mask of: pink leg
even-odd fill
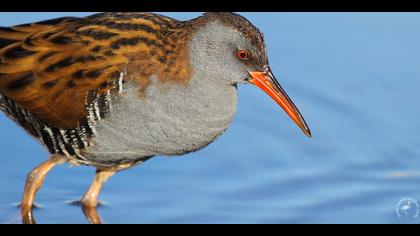
[[[114,170],[97,170],[95,177],[87,192],[86,192],[81,201],[82,209],[89,222],[92,224],[100,224],[101,220],[98,213],[97,212],[96,208],[98,204],[98,196],[102,188],[104,183],[113,175],[117,172]]]
[[[50,170],[58,164],[64,163],[63,157],[56,155],[50,157],[50,159],[42,163],[42,164],[35,168],[28,174],[24,190],[23,198],[21,204],[21,208],[22,220],[24,224],[36,224],[32,211],[34,203],[35,195],[42,185],[44,181],[46,176]]]

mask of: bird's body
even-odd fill
[[[92,146],[88,147],[82,154],[92,162],[101,165],[107,165],[115,163],[131,161],[136,162],[146,157],[157,155],[179,155],[194,151],[206,146],[214,140],[228,128],[236,109],[236,87],[223,88],[217,85],[211,86],[202,78],[192,78],[188,87],[176,84],[166,88],[152,83],[149,88],[146,95],[148,99],[140,103],[136,100],[137,96],[137,88],[134,84],[126,83],[124,95],[113,109],[108,118],[98,122],[96,133],[97,137],[93,137],[91,141]],[[166,90],[165,93],[158,90]]]
[[[145,13],[102,13],[83,18],[64,18],[0,29],[0,109],[45,146],[54,157],[33,171],[42,177],[57,163],[65,162],[95,166],[98,170],[97,177],[84,198],[85,205],[96,206],[96,199],[103,182],[115,172],[142,162],[156,155],[180,155],[201,149],[211,143],[229,127],[236,109],[237,97],[237,84],[242,83],[252,83],[264,90],[281,105],[306,134],[311,134],[297,109],[281,88],[269,69],[263,37],[259,30],[243,17],[232,13],[209,13],[189,21],[179,21],[160,15]],[[34,195],[41,182],[34,184],[33,176],[29,175],[23,203],[27,202],[28,207],[23,207],[24,215],[32,205]]]
[[[4,64],[0,66],[2,77],[0,81],[0,91],[9,97],[4,100],[6,114],[15,120],[47,147],[52,154],[57,153],[63,155],[73,164],[86,164],[98,167],[107,167],[121,164],[128,166],[155,155],[178,155],[197,150],[207,145],[227,129],[236,108],[236,84],[220,83],[213,83],[208,72],[197,69],[190,60],[200,60],[199,46],[195,45],[201,31],[197,27],[202,25],[206,19],[198,19],[194,22],[182,22],[159,15],[143,13],[105,13],[81,19],[75,18],[63,18],[54,22],[49,21],[14,27],[12,32],[1,36],[13,39],[20,37],[21,41],[13,42],[2,50]],[[21,68],[23,61],[31,61],[25,67]],[[216,30],[222,30],[227,27],[220,24]],[[18,32],[30,32],[15,36]]]

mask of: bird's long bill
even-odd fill
[[[249,72],[252,78],[250,82],[255,85],[261,89],[280,105],[283,109],[291,118],[302,130],[308,137],[311,137],[311,132],[301,114],[297,108],[277,81],[269,68],[263,72],[255,71],[257,72]]]

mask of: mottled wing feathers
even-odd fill
[[[129,74],[124,80],[133,80],[138,83],[140,98],[150,82],[151,75],[158,75],[159,82],[176,81],[187,81],[190,77],[190,70],[186,50],[186,44],[190,35],[183,28],[183,23],[170,18],[155,14],[141,13],[102,13],[83,18],[62,18],[7,28],[0,28],[0,92],[6,96],[20,107],[28,110],[50,125],[62,128],[71,128],[77,125],[86,114],[90,96],[107,92],[119,86],[121,73]]]
[[[87,117],[87,109],[90,98],[116,89],[121,83],[120,79],[121,73],[125,74],[124,81],[132,80],[138,83],[140,98],[144,97],[144,91],[150,83],[151,76],[157,75],[159,82],[186,82],[190,77],[190,69],[187,50],[187,43],[192,31],[191,26],[185,31],[185,23],[161,15],[145,13],[102,13],[83,18],[62,18],[7,28],[0,28],[0,92],[19,106],[34,114],[43,121],[54,127],[63,128],[71,128],[76,126],[82,119]]]
[[[85,103],[89,92],[103,93],[116,87],[121,73],[128,63],[128,59],[122,55],[114,52],[109,47],[109,39],[120,34],[94,26],[94,20],[89,19],[67,18],[61,18],[53,20],[7,28],[0,28],[0,92],[13,101],[21,108],[28,110],[53,126],[63,128],[70,128],[76,126],[82,117],[86,117]]]

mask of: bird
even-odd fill
[[[241,84],[251,84],[262,90],[278,104],[307,136],[311,138],[311,132],[302,115],[276,79],[270,67],[263,33],[242,15],[229,12],[208,12],[190,20],[180,21],[160,14],[136,12],[105,12],[83,17],[64,17],[9,27],[0,27],[0,109],[49,151],[50,157],[28,174],[21,203],[22,223],[36,223],[32,212],[35,196],[49,171],[59,164],[86,165],[96,168],[95,177],[80,202],[91,223],[100,221],[89,211],[97,208],[98,196],[105,182],[117,172],[136,166],[155,156],[178,156],[199,150],[209,145],[227,130],[232,121],[237,106],[237,87]]]

